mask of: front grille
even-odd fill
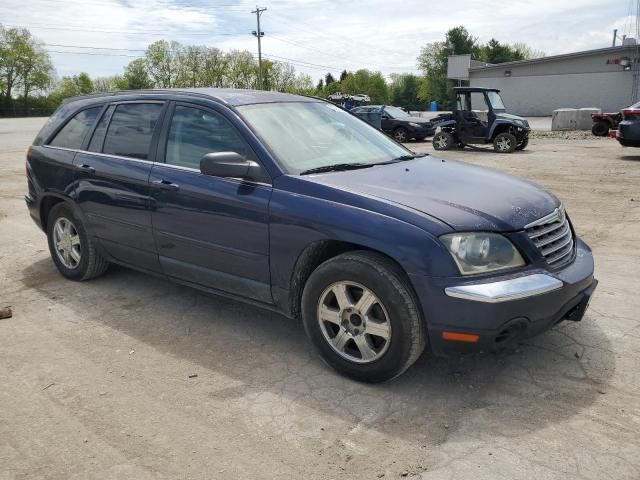
[[[549,264],[558,264],[564,260],[568,260],[572,255],[574,248],[574,241],[571,227],[562,206],[560,206],[550,214],[526,226],[525,229],[529,237]]]

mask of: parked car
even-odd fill
[[[370,98],[368,95],[364,94],[355,94],[357,95],[352,95],[351,97],[353,101],[364,103],[368,103],[370,102]]]
[[[590,115],[593,121],[592,130],[593,135],[598,136],[608,136],[610,130],[616,130],[620,121],[622,116],[621,113],[598,113]]]
[[[619,122],[616,134],[616,138],[621,145],[627,147],[640,147],[640,102],[639,102],[624,109],[620,112],[621,116],[621,121]]]
[[[454,92],[454,106],[452,114],[440,114],[433,124],[441,129],[433,138],[433,145],[435,150],[448,150],[455,147],[462,148],[469,144],[493,144],[494,150],[499,153],[511,153],[516,150],[523,150],[528,146],[529,125],[527,121],[521,117],[507,113],[498,89],[473,87],[455,87]]]
[[[408,142],[411,138],[422,142],[426,137],[434,134],[435,129],[430,121],[426,119],[418,117],[414,117],[405,111],[398,107],[378,105],[370,105],[351,109],[352,113],[365,117],[367,113],[381,111],[381,124],[382,130],[392,136],[397,142]]]
[[[111,262],[300,318],[312,344],[331,367],[357,380],[369,382],[385,381],[404,372],[428,346],[436,355],[501,348],[517,340],[539,333],[564,320],[581,320],[596,285],[591,250],[576,234],[559,199],[533,183],[482,167],[415,154],[351,114],[324,100],[270,92],[214,89],[127,92],[76,97],[60,106],[29,147],[26,162],[28,192],[25,198],[31,218],[46,233],[52,260],[64,278],[80,281],[103,275]]]

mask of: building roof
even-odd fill
[[[570,58],[606,53],[618,53],[622,51],[635,49],[640,47],[640,45],[627,45],[623,46],[610,47],[569,53],[543,57],[533,59],[523,60],[494,64],[472,65],[469,69],[469,71],[476,71],[494,69],[503,69],[506,67],[514,67],[524,65],[529,65],[562,60]]]

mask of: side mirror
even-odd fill
[[[257,163],[247,159],[235,152],[219,152],[215,153],[207,153],[200,161],[200,171],[203,175],[248,179],[252,179],[256,171],[260,168]]]

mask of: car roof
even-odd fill
[[[232,106],[238,106],[263,103],[302,102],[314,102],[323,101],[317,98],[278,92],[245,89],[211,88],[174,88],[170,89],[132,90],[112,92],[105,92],[87,95],[81,95],[67,99],[65,103],[85,99],[96,99],[104,97],[132,97],[138,95],[146,97],[157,95],[183,95],[187,96],[191,95],[209,98],[215,101]]]

